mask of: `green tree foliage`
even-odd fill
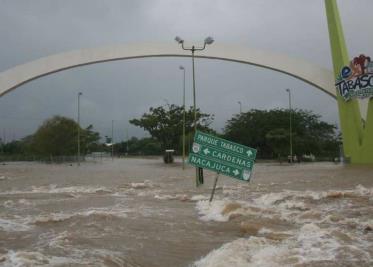
[[[267,144],[271,147],[275,155],[279,156],[278,157],[282,155],[286,155],[289,151],[289,131],[286,130],[282,128],[277,128],[268,131],[265,137],[266,139]]]
[[[99,142],[100,138],[101,138],[98,132],[94,132],[93,129],[93,125],[89,125],[87,128],[83,129],[80,130],[81,148],[82,154],[86,154],[97,151],[101,151],[101,145]]]
[[[133,136],[130,140],[116,144],[114,148],[115,151],[120,154],[137,155],[158,155],[162,154],[162,152],[161,145],[159,141],[153,138],[145,138],[139,139]]]
[[[74,155],[77,153],[78,125],[74,120],[60,116],[56,116],[45,121],[31,138],[30,149],[32,153],[40,155],[50,155],[59,156]],[[93,150],[95,147],[99,146],[98,142],[100,138],[99,134],[92,131],[92,124],[85,129],[80,129],[81,139],[81,153],[83,154]]]
[[[148,113],[143,114],[140,119],[134,119],[130,120],[130,123],[142,128],[150,133],[153,138],[160,142],[162,149],[178,149],[180,152],[180,141],[182,136],[183,122],[183,107],[172,104],[173,105],[161,106],[155,108],[151,107]],[[197,128],[204,131],[212,131],[209,127],[213,120],[213,116],[208,114],[203,113],[197,108]],[[185,122],[187,135],[193,131],[193,124],[194,116],[193,109],[191,106],[186,112],[186,118]]]
[[[270,158],[277,157],[278,155],[285,156],[289,154],[289,110],[279,109],[266,111],[264,110],[251,110],[245,113],[238,114],[228,121],[224,130],[224,134],[227,139],[252,147],[257,148],[259,157]],[[299,110],[292,110],[292,122],[293,150],[294,154],[302,155],[311,153],[320,156],[336,156],[338,153],[338,139],[336,133],[336,127],[320,120],[320,116],[309,111]]]
[[[25,152],[25,148],[24,143],[23,141],[15,140],[17,141],[7,142],[9,143],[0,144],[1,148],[0,149],[0,153],[11,155],[14,154],[24,154]]]

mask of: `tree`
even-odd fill
[[[72,119],[60,116],[55,116],[52,118],[48,119],[40,126],[31,139],[30,148],[33,153],[41,155],[52,155],[56,156],[75,155],[77,150],[78,128],[78,124]],[[81,151],[83,154],[89,151],[97,145],[100,138],[99,134],[92,131],[92,124],[85,129],[80,129],[81,135]]]
[[[99,133],[93,131],[93,125],[89,125],[86,129],[81,129],[80,137],[81,141],[81,152],[84,154],[90,153],[95,151],[99,151],[101,147],[101,144],[99,143],[100,137]]]
[[[158,155],[162,154],[161,145],[159,141],[153,138],[145,138],[139,139],[133,136],[130,140],[116,144],[114,150],[118,152],[119,153],[124,154],[126,153],[132,155]]]
[[[283,155],[289,154],[289,110],[279,109],[266,111],[264,110],[251,110],[245,113],[237,114],[227,122],[224,130],[224,134],[227,139],[258,149],[258,156],[268,158],[277,157],[279,153]],[[336,134],[336,127],[320,120],[320,116],[309,111],[299,110],[292,110],[292,123],[293,153],[299,155],[313,153],[311,154],[326,156],[336,156],[338,149],[338,142]]]
[[[282,128],[277,128],[271,130],[267,132],[266,136],[265,136],[267,144],[271,147],[274,153],[279,157],[285,155],[289,154],[289,141],[288,143],[289,137],[289,132]]]
[[[131,124],[138,126],[149,132],[152,137],[160,142],[162,149],[178,149],[180,146],[180,141],[182,136],[183,122],[183,107],[172,104],[173,105],[162,106],[154,108],[150,108],[148,113],[143,114],[140,119],[134,119],[130,120]],[[202,113],[198,108],[196,112],[197,116],[197,128],[204,131],[212,131],[208,126],[213,122],[213,115]],[[194,128],[193,122],[194,118],[193,108],[191,106],[186,112],[185,126],[186,134],[193,132]]]

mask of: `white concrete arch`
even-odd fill
[[[0,73],[0,97],[21,85],[30,81],[49,74],[76,67],[85,65],[117,60],[151,57],[180,57],[191,56],[189,51],[184,51],[177,43],[161,44],[147,43],[149,44],[131,44],[98,48],[82,49],[53,55],[45,57],[11,68]],[[205,50],[200,52],[196,52],[196,57],[230,61],[259,66],[276,71],[284,73],[304,81],[314,86],[335,98],[336,94],[334,84],[334,76],[332,71],[327,69],[322,68],[302,60],[292,58],[280,54],[252,49],[247,47],[222,45],[214,43]]]

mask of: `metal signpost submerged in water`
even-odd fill
[[[189,164],[217,172],[213,189],[210,201],[211,202],[214,194],[218,177],[221,174],[245,181],[250,181],[253,167],[256,156],[256,150],[252,148],[245,146],[220,138],[198,131],[197,130],[194,138],[194,142],[192,146],[192,149],[189,155]]]

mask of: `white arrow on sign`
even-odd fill
[[[247,153],[248,157],[251,157],[252,155],[253,154],[251,150],[248,150]]]
[[[233,174],[237,176],[240,172],[236,169],[233,171]]]
[[[203,150],[206,155],[210,153],[209,149],[207,148],[206,148]]]

